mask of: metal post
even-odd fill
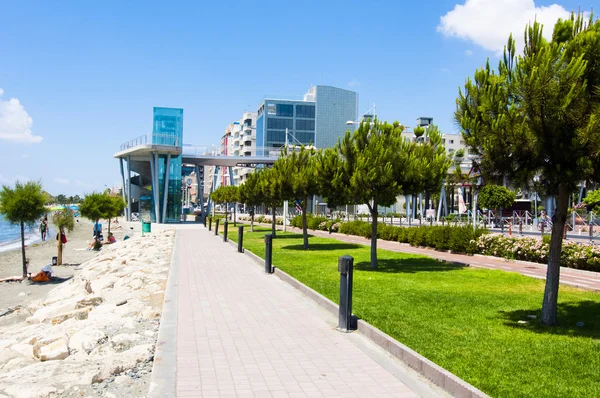
[[[127,155],[127,208],[127,217],[128,221],[131,221],[131,162],[130,155]]]
[[[243,253],[243,230],[244,226],[239,226],[238,229],[238,252]]]
[[[171,156],[172,155],[168,154],[167,157],[165,169],[165,179],[164,183],[163,202],[162,214],[161,221],[162,223],[166,223],[167,217],[167,207],[169,184],[170,174]]]
[[[286,199],[283,204],[283,232],[286,232],[287,222],[287,217],[286,217],[288,210],[288,202]]]
[[[589,228],[589,233],[590,243],[594,242],[593,241],[593,212],[590,212]]]
[[[159,158],[158,153],[153,153],[155,154],[151,154],[151,165],[154,164],[152,173],[153,199],[155,206],[155,222],[160,223],[161,221],[159,191]]]
[[[209,225],[208,230],[211,231],[212,227],[212,217],[210,217],[209,220]]]
[[[340,294],[339,317],[338,330],[342,332],[348,332],[352,330],[352,290],[353,268],[353,257],[348,255],[339,257],[338,262],[338,270],[340,273]]]
[[[271,234],[266,234],[265,237],[265,249],[266,247],[265,254],[265,273],[273,273],[272,266],[272,241],[273,235]]]
[[[219,235],[218,234],[219,222],[220,219],[217,218],[215,222],[215,236]]]
[[[223,225],[224,229],[223,240],[223,242],[227,242],[228,238],[227,236],[228,232],[228,221],[226,218]]]
[[[122,194],[123,200],[126,204],[127,202],[126,196],[127,198],[125,179],[124,173],[123,158],[119,158],[120,164],[120,169],[122,180]],[[130,221],[128,217],[126,210],[125,212],[125,216],[127,221]]]

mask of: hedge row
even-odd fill
[[[380,239],[408,243],[414,246],[425,246],[434,248],[438,250],[451,250],[458,253],[475,253],[477,248],[475,241],[488,231],[484,229],[479,229],[475,230],[470,226],[437,226],[399,227],[378,223],[377,238]],[[344,234],[362,236],[369,239],[371,238],[371,224],[363,221],[355,221],[341,224],[339,232]]]

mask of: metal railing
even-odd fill
[[[136,147],[142,145],[152,145],[173,146],[177,147],[182,145],[181,144],[178,137],[172,135],[164,134],[145,134],[147,135],[142,135],[124,143],[120,147],[121,151]]]

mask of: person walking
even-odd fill
[[[45,241],[48,229],[47,218],[44,218],[41,222],[39,228],[39,230],[41,234],[42,241]]]

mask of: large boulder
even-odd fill
[[[59,315],[67,313],[74,310],[78,302],[85,298],[85,295],[79,295],[70,298],[66,300],[56,302],[48,306],[44,306],[36,311],[33,315],[27,318],[27,322],[31,323],[35,323],[50,322],[51,319]]]
[[[142,338],[139,334],[119,334],[112,337],[110,341],[113,347],[117,351],[123,351],[128,349]]]
[[[140,363],[145,363],[153,360],[154,350],[154,344],[142,344],[107,358],[103,363],[103,365],[93,381],[96,382],[101,382],[111,376],[119,374],[135,367]]]
[[[70,353],[84,352],[88,354],[104,341],[108,338],[105,333],[94,327],[87,326],[70,337],[68,345]]]
[[[67,358],[69,355],[69,350],[66,337],[62,336],[63,337],[51,337],[43,339],[35,343],[33,347],[33,355],[41,361],[60,360]]]

